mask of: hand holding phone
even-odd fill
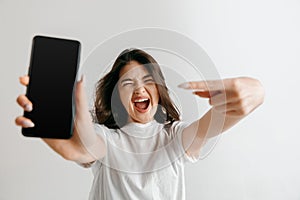
[[[78,70],[80,49],[80,41],[42,36],[35,36],[33,40],[32,47],[30,64],[28,74],[29,78],[29,82],[27,87],[26,96],[33,105],[33,109],[29,113],[25,108],[24,117],[29,119],[34,123],[34,127],[22,127],[22,135],[32,137],[67,139],[72,136],[73,128],[73,119],[75,106],[73,100],[73,93],[76,76]],[[28,107],[30,111],[30,103]]]

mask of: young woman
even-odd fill
[[[94,121],[89,113],[82,80],[77,83],[76,94],[76,112],[74,134],[70,140],[43,139],[50,147],[66,159],[74,161],[86,167],[92,166],[94,174],[94,180],[89,199],[185,199],[184,166],[185,162],[195,162],[199,157],[200,151],[207,138],[221,133],[231,127],[261,104],[264,97],[264,91],[259,81],[255,79],[244,77],[220,80],[189,82],[178,86],[182,88],[195,90],[194,94],[208,99],[212,107],[204,116],[190,124],[182,122],[178,110],[170,98],[164,77],[157,62],[147,53],[138,49],[130,49],[122,52],[117,58],[110,72],[103,77],[98,83],[96,93],[94,116]],[[24,95],[20,95],[17,99],[18,104],[28,111],[32,110],[33,105]],[[209,127],[213,117],[220,117],[224,119],[224,124],[221,129]],[[35,126],[30,120],[21,116],[16,118],[16,124],[25,127]],[[24,76],[19,79],[23,85],[28,85],[28,77]]]

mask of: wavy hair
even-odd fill
[[[94,104],[94,119],[97,123],[102,124],[109,128],[120,128],[125,125],[128,121],[128,114],[121,102],[118,91],[115,87],[119,80],[119,75],[122,68],[133,60],[144,66],[153,78],[158,90],[159,98],[158,107],[154,116],[154,118],[157,122],[162,123],[166,125],[170,125],[175,121],[179,120],[179,111],[178,109],[170,98],[168,89],[165,83],[165,79],[159,65],[158,64],[153,57],[144,51],[139,49],[126,49],[118,56],[113,65],[111,70],[102,78],[97,82],[96,89],[96,96]]]

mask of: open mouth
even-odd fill
[[[138,98],[140,99],[136,99],[132,102],[134,103],[134,107],[139,111],[142,112],[146,112],[150,104],[150,99],[148,98]]]

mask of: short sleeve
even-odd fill
[[[103,125],[102,125],[95,123],[93,124],[94,128],[94,129],[97,135],[101,137],[105,143],[106,146],[107,143],[107,133],[109,130],[108,128]],[[87,163],[83,163],[75,162],[82,167],[87,168],[93,167],[97,162],[97,160]],[[91,146],[89,146],[87,150],[91,153],[92,152],[96,152],[97,147],[93,145]]]
[[[94,123],[94,129],[97,135],[101,136],[105,142],[106,143],[107,138],[107,134],[109,131],[109,130],[106,126],[96,123]]]

